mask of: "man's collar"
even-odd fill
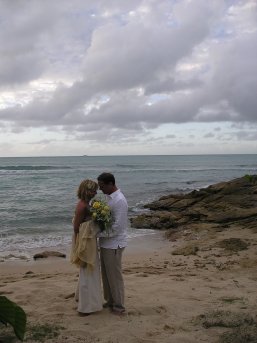
[[[114,197],[115,199],[115,197],[120,191],[120,189],[118,189],[109,195],[108,196],[113,199]]]

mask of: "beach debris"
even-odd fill
[[[20,260],[29,261],[30,257],[27,255],[11,254],[6,254],[8,255],[1,256],[0,262],[4,262],[10,260]]]
[[[37,277],[37,274],[33,273],[35,272],[29,271],[25,273],[23,277],[23,278],[27,279],[25,278],[32,278]]]
[[[42,258],[46,258],[50,256],[55,257],[57,257],[66,258],[66,254],[55,251],[44,251],[40,253],[37,253],[33,256],[34,260]]]
[[[75,292],[69,294],[65,296],[64,295],[64,299],[68,299],[76,297],[75,296]]]
[[[1,290],[0,293],[0,295],[4,295],[13,294],[13,291],[3,290]]]

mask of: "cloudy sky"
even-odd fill
[[[220,153],[257,153],[257,0],[100,0],[64,0],[60,1],[46,0],[0,0],[0,156],[106,155],[145,154],[197,154]]]

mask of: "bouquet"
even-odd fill
[[[92,204],[91,205],[91,211],[93,220],[99,225],[101,231],[106,231],[108,232],[111,226],[111,221],[112,217],[111,216],[111,212],[110,208],[105,201],[101,200],[93,200]]]

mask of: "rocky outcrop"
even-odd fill
[[[221,227],[225,227],[234,224],[239,224],[243,227],[257,229],[257,175],[246,176],[227,182],[222,182],[199,190],[195,190],[187,194],[177,194],[165,196],[144,206],[151,210],[131,219],[131,225],[136,228],[165,229],[178,229],[183,226],[187,226],[193,223],[212,223]]]

